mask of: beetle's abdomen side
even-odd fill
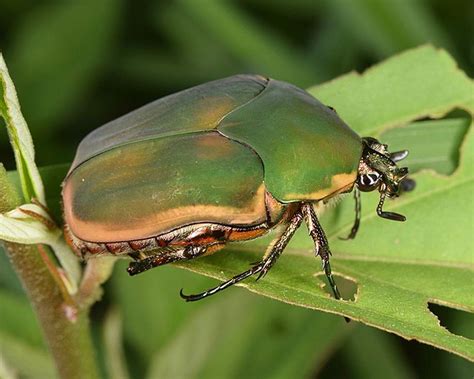
[[[194,133],[142,141],[117,147],[83,163],[71,173],[64,184],[63,193],[65,219],[74,235],[82,240],[91,242],[128,241],[152,237],[185,225],[203,222],[231,225],[259,225],[267,220],[263,179],[263,169],[260,159],[252,150],[213,131],[214,132]]]
[[[307,200],[320,200],[351,188],[356,179],[358,166],[362,151],[362,142],[359,136],[340,119],[335,112],[304,91],[288,83],[270,80],[266,88],[255,99],[226,116],[217,128],[224,135],[234,140],[244,143],[254,149],[261,158],[264,164],[266,188],[275,198],[283,202]]]

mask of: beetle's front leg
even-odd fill
[[[326,236],[319,222],[313,207],[311,203],[304,203],[302,206],[302,210],[306,221],[309,233],[315,244],[315,255],[321,257],[322,261],[322,266],[332,290],[336,299],[342,299],[333,277],[329,260],[331,254]]]
[[[144,258],[138,258],[132,255],[130,256],[137,260],[130,263],[127,271],[131,277],[133,276],[156,267],[181,260],[192,259],[205,253],[208,248],[205,246],[186,246],[188,247],[173,250],[168,249],[157,252],[157,253]]]
[[[354,188],[355,210],[355,220],[350,232],[348,236],[344,238],[342,237],[338,237],[342,240],[345,240],[354,239],[359,229],[361,217],[361,204],[360,191],[357,187],[355,188]]]

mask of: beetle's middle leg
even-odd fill
[[[196,301],[212,295],[229,287],[255,274],[260,273],[257,279],[263,277],[273,265],[279,257],[300,225],[303,219],[303,215],[300,208],[293,215],[287,224],[286,227],[271,246],[271,250],[266,254],[263,260],[252,267],[252,268],[213,288],[201,293],[193,295],[185,295],[181,289],[180,296],[187,301]]]
[[[354,239],[356,236],[359,229],[361,217],[361,202],[360,191],[357,187],[355,188],[354,188],[355,210],[355,220],[350,232],[348,236],[344,238],[342,237],[338,237],[342,240],[345,240]]]
[[[326,236],[320,224],[313,207],[311,203],[303,203],[302,209],[308,228],[309,233],[313,240],[315,245],[315,254],[320,256],[322,260],[322,266],[332,290],[336,299],[341,299],[341,296],[335,282],[333,277],[329,260],[331,254]]]

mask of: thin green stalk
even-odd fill
[[[11,263],[20,279],[37,315],[47,342],[61,378],[71,379],[76,378],[86,378],[91,379],[100,377],[90,331],[89,314],[90,306],[78,307],[75,302],[65,298],[57,281],[45,262],[42,258],[40,252],[41,246],[29,245],[23,245],[5,242],[4,246]],[[19,204],[18,199],[12,187],[8,182],[4,168],[0,164],[0,213],[7,212]]]

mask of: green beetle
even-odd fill
[[[321,257],[324,270],[336,298],[340,298],[329,264],[330,251],[327,240],[313,207],[316,202],[325,202],[339,194],[355,190],[356,220],[348,238],[355,238],[360,220],[360,191],[379,190],[378,216],[404,222],[405,216],[382,210],[384,198],[398,196],[400,183],[407,175],[409,169],[397,167],[396,162],[407,156],[407,151],[389,153],[386,146],[371,138],[361,138],[343,122],[332,108],[324,105],[306,92],[288,83],[252,75],[238,75],[198,86],[163,98],[107,124],[89,134],[80,144],[74,161],[63,184],[63,201],[66,237],[71,246],[84,258],[101,254],[128,255],[135,260],[129,264],[128,272],[133,275],[163,264],[213,253],[230,242],[254,239],[276,228],[276,237],[261,261],[248,270],[214,288],[196,295],[180,295],[189,301],[202,299],[257,273],[262,278],[276,261],[301,223],[305,220],[315,247],[315,254]]]

